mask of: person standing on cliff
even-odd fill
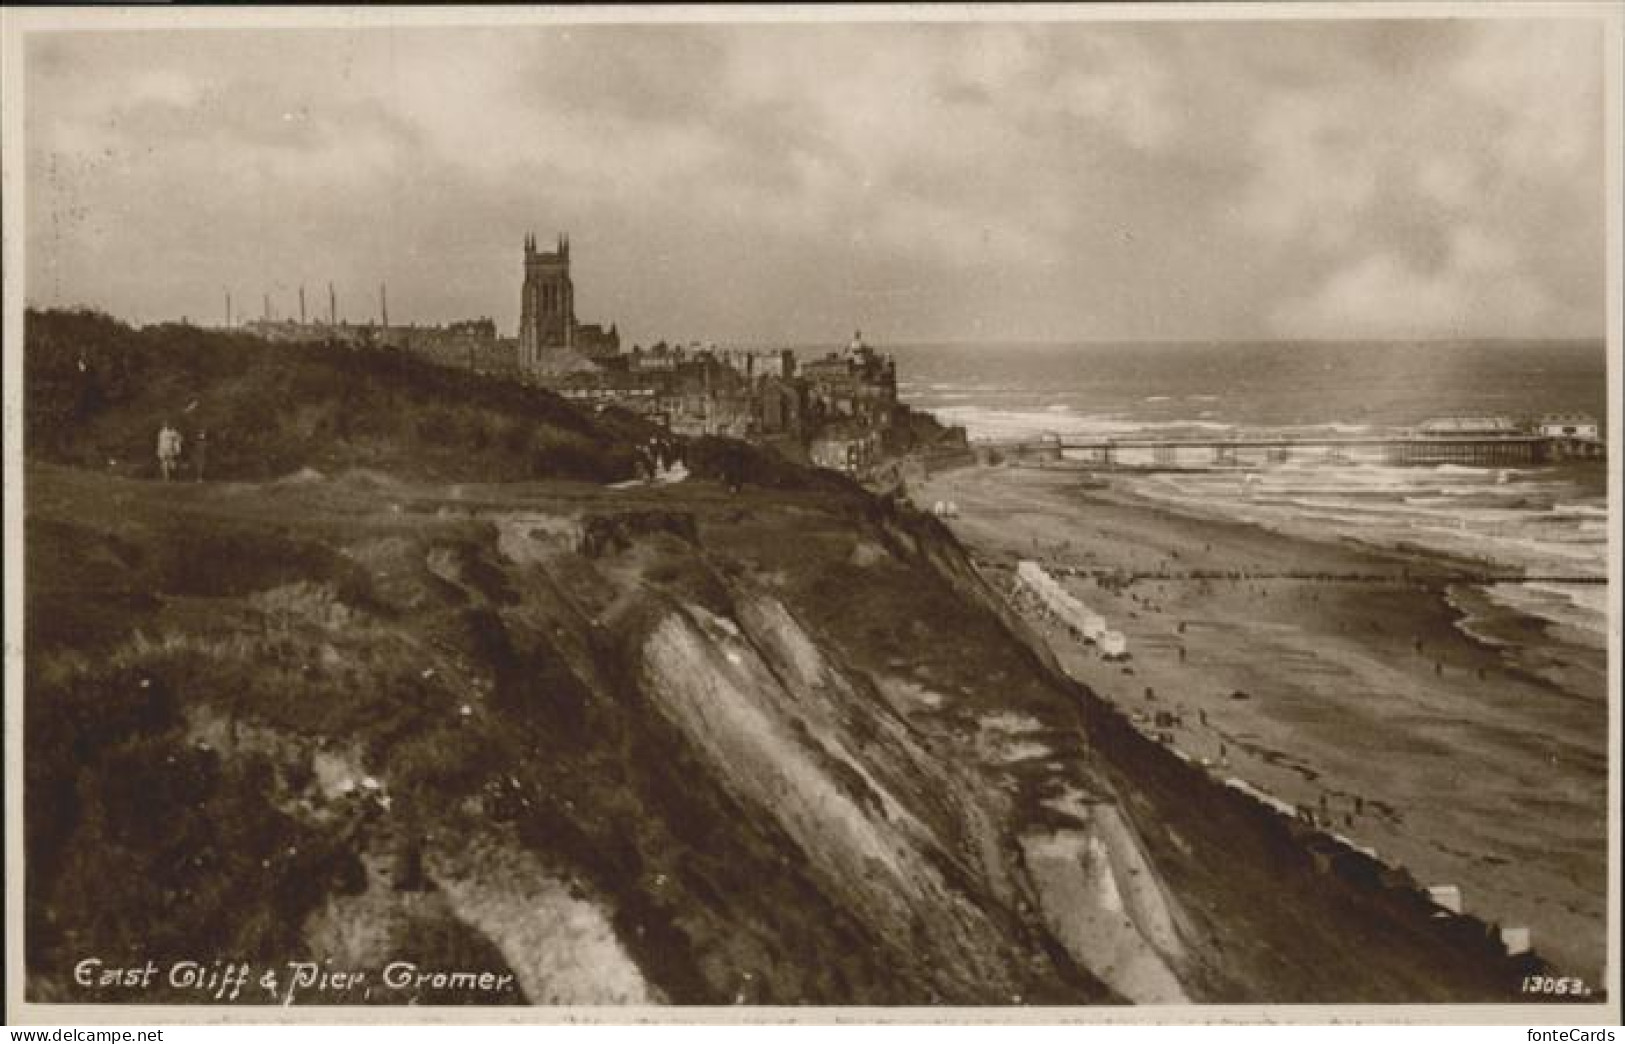
[[[168,482],[174,477],[182,447],[182,436],[165,420],[158,434],[156,450],[162,479]]]
[[[206,460],[207,436],[206,429],[199,428],[194,441],[194,482],[203,482]]]

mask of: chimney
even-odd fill
[[[380,287],[380,303],[381,325],[387,330],[389,323],[387,308],[387,288],[385,284],[381,282]]]
[[[264,294],[263,307],[263,319],[268,322],[271,315],[270,296],[268,292]]]
[[[304,287],[301,283],[299,290],[300,324],[303,327],[306,323],[306,313]]]
[[[231,295],[228,289],[225,293],[225,325],[228,330],[232,328],[232,306]]]
[[[336,311],[336,296],[333,285],[330,281],[329,284],[330,310],[330,318],[329,322],[330,326],[337,326]]]

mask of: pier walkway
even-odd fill
[[[1530,434],[1470,436],[1401,433],[1385,435],[1299,435],[1231,434],[1219,436],[1150,436],[1131,433],[1119,436],[1071,436],[1049,435],[1006,440],[976,440],[971,444],[979,463],[1051,461],[1071,460],[1102,466],[1180,467],[1272,464],[1300,460],[1334,463],[1359,461],[1392,464],[1430,464],[1451,463],[1486,466],[1544,463],[1552,460],[1602,458],[1607,450],[1603,440]]]

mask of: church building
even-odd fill
[[[538,376],[558,376],[595,370],[597,360],[617,356],[620,351],[619,334],[613,323],[606,332],[599,324],[578,324],[574,310],[574,290],[570,270],[570,242],[567,235],[560,235],[553,251],[538,250],[534,235],[527,235],[524,244],[524,276],[520,315],[518,354],[521,373]]]

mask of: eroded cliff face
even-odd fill
[[[1051,749],[1044,722],[956,708],[957,692],[937,692],[911,677],[905,661],[894,671],[871,673],[839,658],[754,573],[695,537],[691,520],[642,511],[588,516],[575,526],[504,523],[500,546],[512,561],[589,588],[616,662],[629,671],[619,679],[676,730],[716,785],[785,834],[791,858],[804,867],[823,899],[855,917],[912,1003],[1181,999],[1183,995],[1168,962],[1179,953],[1154,876],[1123,827],[1105,830],[1091,809],[1105,799],[1070,738]],[[887,545],[853,533],[845,564],[910,570]],[[1040,818],[1022,811],[1023,791],[1037,785],[1055,791]],[[1109,926],[1112,944],[1096,946],[1092,926]],[[1034,851],[1043,852],[1041,876],[1028,869]],[[611,539],[584,539],[588,532],[618,534]],[[1153,917],[1142,895],[1157,895]]]
[[[723,785],[775,818],[808,857],[819,879],[887,939],[906,943],[899,954],[938,995],[1019,1003],[1045,958],[1041,938],[1049,931],[1081,969],[1125,999],[1144,1002],[1184,999],[1176,978],[1163,957],[1179,951],[1155,877],[1109,804],[1082,802],[1075,826],[1054,828],[1022,823],[1000,772],[1006,760],[1044,757],[1043,744],[1012,748],[972,742],[956,750],[930,742],[882,699],[872,682],[837,670],[778,600],[755,593],[739,601],[736,620],[718,616],[699,606],[678,606],[662,617],[643,644],[641,682],[645,692],[712,764]]]
[[[980,1004],[1473,997],[1491,978],[1395,913],[1322,881],[1269,829],[1106,718],[1029,643],[940,524],[856,492],[730,492],[708,483],[630,490],[560,484],[457,486],[404,483],[376,473],[172,490],[44,466],[30,472],[29,839],[29,992],[38,999],[84,999],[70,969],[91,949],[117,960],[215,950],[266,963],[302,959],[372,967],[391,960],[486,968],[513,978],[505,995],[449,995],[432,983],[321,999],[380,1002]]]

